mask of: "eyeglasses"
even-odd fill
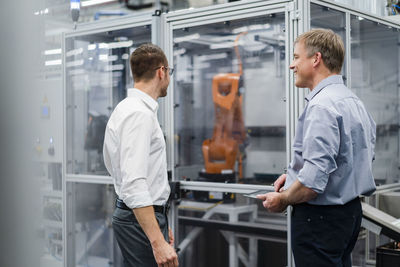
[[[164,68],[168,70],[169,75],[170,75],[171,77],[174,72],[174,68],[172,68],[164,66],[161,66],[154,69],[155,70],[165,67]]]

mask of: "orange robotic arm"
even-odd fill
[[[239,62],[239,73],[235,73],[219,74],[214,77],[212,86],[213,98],[215,110],[215,121],[212,139],[208,139],[203,142],[202,149],[205,165],[206,173],[219,174],[224,170],[234,170],[236,160],[239,159],[239,176],[242,177],[241,164],[241,155],[239,155],[239,145],[244,142],[246,135],[242,113],[242,97],[239,93],[239,83],[242,72],[242,66],[238,52],[237,46],[235,47]],[[236,39],[236,43],[241,35],[246,33],[241,33]]]

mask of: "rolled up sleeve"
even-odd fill
[[[303,155],[304,163],[303,167],[299,172],[298,179],[300,183],[320,194],[324,192],[329,179],[330,174],[337,169],[336,158],[338,154],[340,143],[340,134],[338,125],[339,121],[338,115],[334,112],[325,107],[314,105],[308,108],[303,130]]]
[[[121,131],[121,145],[120,143],[121,151],[120,157],[121,159],[121,168],[122,180],[120,197],[129,208],[138,208],[153,205],[153,201],[149,191],[147,181],[150,151],[150,146],[153,123],[151,116],[143,112],[138,112],[127,118]]]

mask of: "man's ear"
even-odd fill
[[[322,59],[322,54],[319,52],[317,52],[313,57],[313,66],[315,67],[319,65],[320,63],[321,65]]]
[[[162,67],[156,70],[159,71],[157,73],[157,75],[161,80],[165,74],[164,68]]]

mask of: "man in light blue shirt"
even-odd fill
[[[310,89],[311,91],[306,98],[307,104],[298,121],[293,149],[293,157],[286,174],[281,175],[274,184],[275,192],[257,196],[262,200],[265,208],[273,212],[281,212],[289,205],[293,205],[292,222],[292,246],[296,267],[309,266],[351,266],[351,254],[357,239],[360,228],[362,214],[359,195],[369,195],[376,189],[372,172],[376,131],[376,125],[359,98],[344,85],[340,73],[344,58],[344,46],[341,38],[330,30],[316,29],[300,35],[295,41],[294,59],[290,67],[294,71],[297,87]]]

